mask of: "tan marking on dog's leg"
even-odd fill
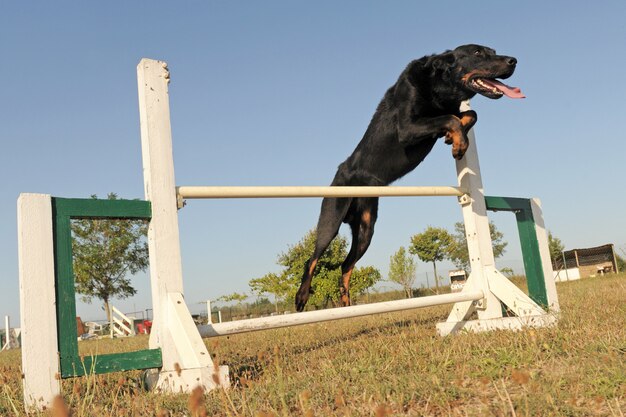
[[[308,276],[312,276],[318,261],[317,259],[312,259],[309,263],[308,272]]]
[[[351,304],[349,292],[349,284],[350,278],[354,268],[354,266],[344,273],[340,279],[340,300],[342,306],[350,306]]]
[[[461,125],[464,127],[474,122],[474,117],[473,117],[469,115],[463,115],[460,119]]]
[[[368,226],[371,222],[371,212],[368,210],[367,210],[363,212],[361,216],[362,222],[367,224]]]

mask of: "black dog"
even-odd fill
[[[379,105],[362,139],[352,154],[340,165],[331,186],[381,186],[389,184],[413,170],[427,155],[440,137],[445,137],[445,143],[452,145],[452,154],[455,159],[461,159],[469,146],[466,134],[478,118],[474,111],[459,112],[460,104],[477,93],[496,100],[504,95],[514,98],[523,97],[519,89],[507,86],[494,79],[511,77],[518,61],[513,57],[497,55],[493,49],[478,45],[463,45],[454,50],[412,61],[401,74],[398,80],[386,93]],[[295,299],[296,309],[302,312],[309,297],[312,279],[318,260],[337,234],[342,222],[349,224],[353,233],[350,252],[342,265],[342,277],[339,284],[342,306],[350,305],[349,282],[353,267],[366,251],[371,241],[377,216],[378,198],[327,198],[323,199],[317,230],[317,240],[313,254],[306,264],[301,284]]]

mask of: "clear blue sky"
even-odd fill
[[[16,201],[20,192],[38,192],[64,197],[104,196],[112,191],[125,198],[143,198],[136,78],[135,66],[143,56],[168,61],[172,76],[170,90],[176,176],[178,185],[328,185],[336,169],[360,140],[379,100],[410,60],[468,43],[481,43],[520,60],[511,84],[521,87],[528,99],[522,100],[475,98],[472,104],[479,116],[476,132],[486,194],[542,198],[547,226],[569,248],[615,243],[618,247],[626,245],[625,133],[626,3],[620,0],[596,2],[546,1],[512,2],[319,1],[215,2],[0,2],[0,98],[0,315],[9,314],[16,325],[19,317],[16,228]],[[248,292],[247,281],[276,269],[276,255],[299,240],[317,221],[319,199],[249,201],[192,201],[180,214],[181,241],[187,302],[197,311],[197,302],[236,291]],[[383,199],[374,242],[360,265],[373,264],[386,274],[390,255],[428,225],[450,228],[462,218],[455,198]],[[398,185],[454,185],[457,179],[449,147],[441,142],[421,166]],[[520,269],[521,257],[513,216],[498,213],[492,217],[510,245],[499,265]],[[151,307],[146,276],[135,279],[141,294],[130,300],[113,302],[126,311]],[[79,313],[88,319],[102,317],[99,305],[81,306]],[[419,263],[420,281],[432,267]]]

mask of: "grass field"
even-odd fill
[[[445,306],[358,319],[232,336],[207,340],[207,344],[219,363],[229,365],[233,389],[190,395],[158,395],[143,391],[139,372],[93,376],[63,381],[64,400],[74,416],[390,416],[398,415],[469,416],[623,416],[626,411],[626,273],[559,284],[558,289],[562,310],[561,319],[556,328],[531,330],[516,333],[502,331],[483,334],[465,334],[444,338],[436,336],[435,324],[445,319],[450,306]],[[26,416],[22,402],[20,351],[0,352],[0,416]],[[82,353],[141,349],[147,345],[147,337],[80,342]],[[32,414],[60,417],[71,415],[59,405],[55,410]]]

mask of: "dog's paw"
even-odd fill
[[[466,152],[468,148],[469,144],[468,140],[465,137],[464,140],[463,140],[453,143],[452,150],[452,154],[453,158],[457,160],[461,160]]]
[[[339,287],[340,293],[340,303],[342,307],[350,306],[351,305],[351,301],[349,292],[343,285]]]
[[[300,288],[297,293],[295,299],[295,304],[296,310],[301,313],[304,309],[309,298],[310,292],[311,291]]]
[[[461,160],[463,157],[465,152],[458,149],[457,150],[453,149],[452,151],[452,155],[455,160]]]

